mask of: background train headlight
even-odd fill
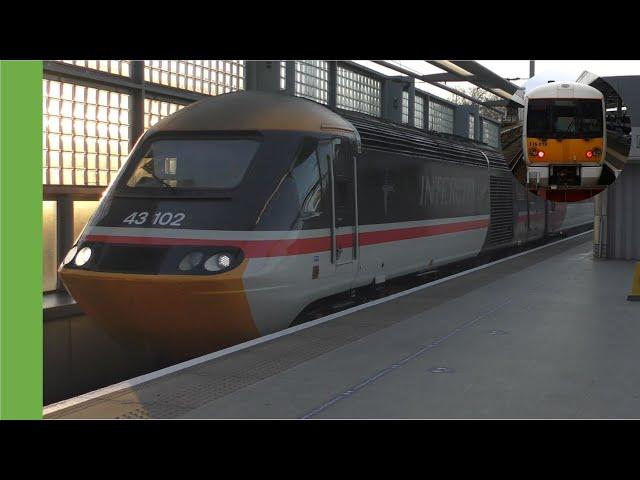
[[[187,271],[192,270],[198,266],[201,262],[204,256],[203,252],[192,252],[183,257],[178,266],[179,270],[183,271]]]
[[[66,265],[70,263],[74,258],[77,252],[77,246],[73,246],[66,255],[63,260],[63,265]]]
[[[91,258],[92,252],[91,248],[87,247],[83,247],[77,254],[75,260],[75,264],[78,266],[82,266],[86,264],[89,260]]]
[[[225,270],[231,267],[234,263],[235,258],[233,254],[228,252],[220,252],[208,258],[203,267],[208,271],[213,272],[218,271]]]

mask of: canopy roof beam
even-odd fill
[[[504,113],[494,108],[488,104],[488,102],[481,101],[470,96],[465,93],[429,79],[430,75],[422,75],[413,71],[387,61],[381,60],[373,60],[374,63],[396,71],[410,77],[433,85],[437,87],[461,97],[472,102],[483,106],[501,115]]]

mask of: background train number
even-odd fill
[[[186,215],[184,213],[156,212],[151,218],[151,225],[174,226],[181,226],[181,222],[184,220]],[[141,225],[146,223],[150,217],[149,212],[144,211],[142,212],[133,212],[124,219],[122,223]]]

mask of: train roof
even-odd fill
[[[343,135],[357,137],[357,130],[345,119],[324,106],[310,100],[277,93],[269,93],[254,91],[242,91],[224,94],[198,101],[165,118],[150,128],[149,133],[168,131],[174,132],[221,131],[241,131],[246,130],[269,131],[289,131],[323,133],[339,132]]]
[[[553,82],[538,86],[527,93],[525,98],[562,98],[591,99],[602,99],[603,97],[602,93],[595,88],[581,83],[569,82]]]
[[[279,93],[269,93],[254,91],[242,91],[224,94],[198,101],[164,118],[148,130],[149,135],[159,132],[192,132],[223,131],[236,132],[245,130],[264,131],[288,131],[322,133],[337,133],[350,136],[365,148],[381,150],[420,156],[459,163],[487,166],[487,159],[494,168],[506,168],[504,157],[489,146],[455,136],[437,133],[394,123],[367,115],[336,108],[332,109],[311,100]]]
[[[419,128],[406,125],[402,125],[386,120],[351,111],[335,109],[358,129],[363,148],[401,153],[456,163],[479,166],[486,168],[488,160],[492,168],[506,170],[507,168],[504,156],[489,145],[455,135],[423,130]]]

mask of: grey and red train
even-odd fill
[[[565,204],[551,203],[526,192],[508,171],[503,156],[485,144],[390,123],[369,116],[329,108],[309,100],[290,96],[246,91],[222,95],[194,103],[157,123],[139,139],[129,158],[106,192],[98,209],[59,268],[64,283],[83,309],[119,340],[147,343],[159,351],[180,355],[204,353],[286,328],[307,305],[321,298],[472,257],[484,252],[539,240],[546,235],[593,222],[593,202]]]

